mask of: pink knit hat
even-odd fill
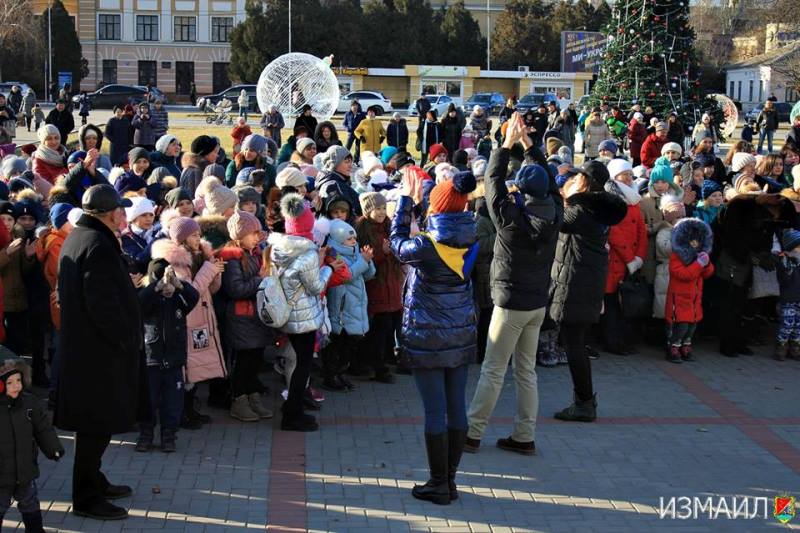
[[[281,200],[281,211],[284,218],[285,228],[286,234],[296,236],[304,237],[313,241],[313,231],[315,219],[308,205],[300,194],[291,193],[284,196]]]
[[[170,239],[176,243],[181,244],[190,236],[194,233],[201,231],[199,224],[194,219],[186,217],[178,217],[171,220],[169,226],[169,233]]]
[[[235,241],[243,239],[246,236],[257,231],[262,231],[261,223],[259,221],[254,215],[244,211],[236,211],[227,222],[227,228],[231,239]]]

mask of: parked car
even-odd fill
[[[29,87],[28,85],[22,82],[14,81],[8,81],[4,82],[0,82],[0,93],[7,97],[11,91],[11,89],[14,85],[18,85],[21,89],[22,94],[24,95]]]
[[[450,96],[444,95],[426,95],[425,97],[430,101],[432,109],[436,111],[437,117],[441,118],[448,108],[451,103],[455,102]],[[408,116],[417,116],[417,111],[415,105],[416,101],[411,103],[408,109]]]
[[[530,93],[525,95],[517,102],[516,109],[519,113],[525,113],[531,109],[535,109],[542,103],[546,104],[550,102],[558,102],[558,99],[556,95],[551,93]]]
[[[137,85],[131,86],[116,84],[109,84],[93,92],[86,92],[93,110],[102,108],[109,109],[117,105],[121,105],[130,104],[135,105],[143,101],[147,92],[147,87]],[[163,92],[153,86],[151,90],[156,99],[160,99],[163,103],[167,103],[167,99]],[[73,105],[79,105],[81,95],[80,91],[72,96]]]
[[[781,123],[790,121],[790,114],[794,104],[786,102],[772,102],[778,114],[778,119]],[[759,104],[745,115],[747,120],[756,120],[759,114],[763,110],[764,104]]]
[[[379,116],[385,113],[392,113],[393,109],[391,100],[385,96],[382,92],[362,90],[348,93],[341,97],[337,109],[337,113],[347,113],[353,100],[357,100],[360,104],[364,113],[370,107],[377,106],[377,115]]]
[[[472,95],[461,107],[462,111],[467,114],[471,113],[475,105],[478,105],[491,115],[499,114],[504,106],[505,100],[502,94],[495,92],[491,92],[489,93],[477,93]]]
[[[259,110],[257,98],[257,85],[253,84],[239,84],[231,87],[221,92],[203,97],[209,102],[212,107],[219,103],[223,98],[226,98],[232,102],[232,111],[238,112],[239,108],[238,102],[238,98],[242,89],[244,89],[249,97],[249,103],[250,107],[249,111],[258,112]]]

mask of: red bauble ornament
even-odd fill
[[[653,97],[657,96],[656,95],[656,93],[654,92],[650,92],[648,95],[648,96]]]
[[[659,22],[660,21],[660,17],[656,15],[653,19],[655,22]]]

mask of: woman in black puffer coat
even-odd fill
[[[552,319],[561,325],[561,335],[567,355],[574,388],[574,403],[556,414],[556,418],[569,421],[594,421],[596,417],[596,399],[593,391],[590,362],[585,350],[585,336],[591,325],[597,322],[601,313],[608,261],[607,241],[609,228],[623,220],[628,209],[623,199],[603,191],[603,186],[610,177],[606,168],[601,162],[591,161],[584,166],[582,172],[567,182],[564,187],[565,204],[564,221],[560,231],[555,258],[551,272],[550,307],[549,312]]]

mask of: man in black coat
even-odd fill
[[[147,404],[147,394],[142,376],[145,370],[141,350],[143,344],[142,323],[136,290],[127,269],[115,231],[125,218],[124,208],[132,206],[130,200],[121,198],[110,184],[98,184],[87,189],[82,198],[83,215],[64,243],[59,262],[58,293],[62,319],[58,348],[61,355],[54,416],[54,423],[59,429],[76,432],[73,477],[73,514],[103,520],[127,518],[127,511],[106,501],[129,496],[132,492],[131,487],[111,485],[100,470],[102,456],[113,434],[130,431]]]
[[[67,103],[63,100],[58,100],[54,109],[50,111],[45,120],[45,124],[52,124],[57,127],[61,136],[61,143],[66,147],[68,136],[75,127],[74,120],[71,110],[67,109]]]
[[[517,415],[514,430],[510,437],[498,440],[497,447],[531,456],[535,451],[534,437],[538,408],[538,391],[535,370],[539,331],[545,318],[551,267],[553,262],[559,230],[563,217],[563,206],[557,186],[544,157],[527,134],[525,125],[519,113],[514,113],[510,119],[503,146],[492,153],[486,172],[486,200],[490,216],[497,230],[490,276],[491,293],[494,304],[485,356],[478,385],[469,409],[469,428],[465,451],[476,451],[500,393],[511,353],[515,354],[515,378],[517,394]],[[517,174],[515,182],[519,196],[511,196],[505,184],[512,147],[521,141],[525,149],[526,163]]]

